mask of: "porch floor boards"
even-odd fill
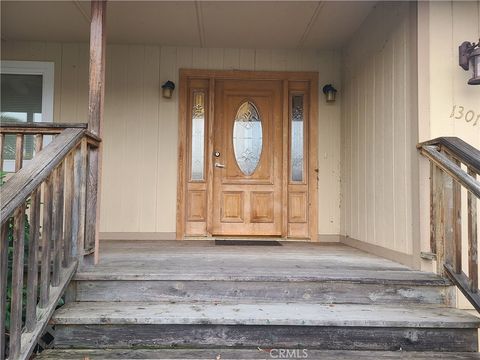
[[[196,240],[188,241],[120,241],[101,241],[100,260],[98,265],[80,270],[74,278],[80,280],[208,280],[275,281],[283,280],[294,281],[320,281],[337,280],[383,283],[413,283],[418,282],[424,285],[447,285],[448,281],[434,274],[412,270],[405,266],[341,244],[331,243],[282,242],[282,246],[216,246],[213,241]]]

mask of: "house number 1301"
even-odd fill
[[[473,120],[473,126],[476,126],[480,119],[480,114],[477,114],[472,110],[465,111],[465,108],[462,106],[453,105],[452,111],[450,117],[451,118],[460,119],[464,119],[467,123],[471,123]]]

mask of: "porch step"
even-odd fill
[[[249,350],[247,349],[137,349],[133,350],[123,349],[94,350],[84,349],[57,349],[42,352],[36,359],[41,360],[62,360],[66,359],[77,360],[83,360],[86,358],[98,360],[117,359],[181,359],[214,360],[219,356],[220,360],[263,359],[271,358],[268,350],[256,349]],[[399,351],[391,352],[377,351],[373,353],[370,351],[334,351],[312,350],[307,349],[307,353],[308,357],[302,356],[305,358],[327,360],[361,360],[384,359],[393,360],[397,359],[418,360],[431,360],[435,359],[462,360],[480,359],[480,353],[456,352],[409,352]],[[288,349],[290,355],[289,358],[300,358],[303,353],[303,349],[296,350]],[[297,353],[291,351],[299,351],[299,356],[294,357],[290,356]],[[279,350],[273,350],[273,356],[277,356]]]
[[[237,299],[244,301],[267,301],[311,302],[329,304],[353,303],[360,304],[439,304],[451,305],[453,299],[452,288],[444,284],[438,285],[424,285],[420,283],[367,283],[351,281],[290,281],[286,280],[282,281],[197,281],[183,280],[179,281],[163,280],[116,280],[76,281],[76,301],[164,301],[233,301]]]
[[[55,313],[53,320],[56,329],[55,344],[57,348],[73,347],[80,348],[121,348],[134,346],[229,347],[286,347],[331,350],[389,350],[432,351],[477,351],[480,319],[459,310],[438,306],[400,306],[345,304],[334,305],[299,303],[257,303],[193,302],[189,303],[107,302],[76,302],[64,306]]]
[[[239,299],[243,301],[278,302],[310,302],[326,304],[352,303],[357,304],[435,304],[452,305],[455,294],[450,282],[433,274],[415,271],[357,271],[346,274],[326,273],[323,269],[320,275],[312,271],[308,274],[247,274],[238,271],[234,275],[223,272],[201,273],[173,273],[165,272],[141,273],[133,271],[126,272],[119,268],[112,272],[99,271],[78,273],[75,277],[76,301],[188,301],[233,301]]]

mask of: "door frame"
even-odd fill
[[[282,115],[283,129],[289,128],[290,116],[290,105],[291,83],[296,82],[307,82],[309,87],[308,110],[308,139],[306,148],[308,153],[308,170],[305,175],[308,180],[308,234],[307,238],[311,241],[318,241],[318,183],[317,179],[318,171],[318,136],[317,132],[318,122],[318,72],[243,71],[237,70],[217,70],[179,69],[179,112],[178,135],[178,163],[177,186],[176,227],[176,240],[185,239],[186,233],[187,213],[186,209],[187,179],[189,160],[188,146],[189,136],[188,130],[189,118],[189,100],[190,96],[188,83],[192,80],[206,80],[208,84],[208,95],[206,99],[205,108],[207,115],[205,126],[206,131],[205,146],[205,176],[206,205],[205,209],[205,230],[203,235],[199,234],[198,237],[203,238],[212,236],[208,230],[212,228],[213,178],[213,163],[212,159],[213,145],[213,124],[215,84],[215,80],[273,80],[282,81],[283,93],[283,110]],[[289,131],[283,131],[282,200],[282,238],[287,238],[288,232],[288,196],[289,174],[289,148],[290,144]]]

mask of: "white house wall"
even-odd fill
[[[344,51],[344,71],[342,123],[342,234],[346,236],[346,242],[383,253],[406,263],[412,263],[412,255],[417,232],[414,222],[415,169],[417,129],[416,115],[412,110],[416,104],[411,89],[416,86],[413,78],[415,69],[415,34],[414,2],[384,2],[377,5]]]
[[[184,68],[295,71],[319,71],[319,86],[331,83],[339,89],[340,100],[342,92],[340,85],[341,58],[338,52],[292,51],[275,50],[182,48],[139,45],[109,45],[107,50],[106,79],[103,174],[101,208],[101,232],[107,237],[113,233],[143,233],[146,238],[161,238],[172,236],[175,231],[177,168],[178,90],[170,101],[160,97],[160,85],[168,79],[178,83],[178,69]],[[55,89],[54,120],[58,122],[86,122],[88,106],[88,44],[80,43],[2,42],[2,60],[22,60],[51,61],[55,63]],[[338,235],[340,231],[340,102],[327,106],[320,91],[319,107],[319,235]],[[320,237],[331,241],[336,237]]]

